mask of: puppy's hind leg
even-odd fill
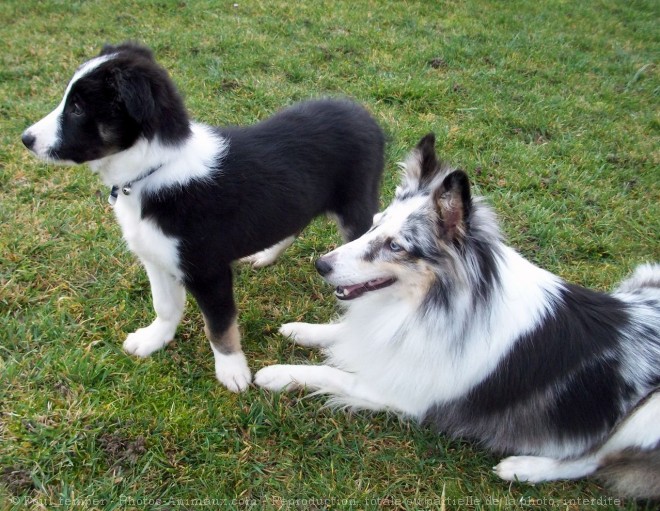
[[[297,344],[308,347],[326,347],[334,343],[341,334],[342,327],[342,323],[330,324],[314,324],[297,322],[283,324],[278,331],[283,335],[289,337]]]
[[[295,240],[295,236],[291,236],[284,239],[272,246],[266,249],[241,259],[240,261],[242,262],[251,264],[254,268],[261,268],[273,264],[289,246],[291,246]]]
[[[210,343],[214,355],[216,378],[232,392],[240,392],[245,390],[251,382],[251,375],[246,358],[241,348],[239,331],[237,321],[237,313],[232,294],[232,276],[230,266],[224,266],[213,278],[209,278],[203,282],[188,282],[188,288],[196,299],[204,317],[205,325],[205,333]]]
[[[156,314],[155,320],[148,326],[128,335],[123,346],[128,353],[142,357],[146,357],[169,343],[173,338],[177,327],[182,317],[185,305],[186,294],[185,289],[173,276],[157,266],[147,262],[143,262],[150,281],[153,303]]]

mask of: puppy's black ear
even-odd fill
[[[461,170],[455,170],[446,176],[442,183],[435,191],[433,195],[433,199],[438,216],[440,233],[441,237],[447,241],[458,242],[467,234],[472,204],[470,189],[469,179],[466,173]]]
[[[126,41],[126,42],[116,45],[105,44],[102,49],[99,56],[109,55],[122,52],[129,52],[152,61],[154,61],[154,56],[151,49],[138,43],[130,41]]]
[[[117,53],[117,46],[105,43],[100,52],[98,56],[103,56],[110,55],[114,53]]]
[[[137,69],[127,68],[117,68],[114,72],[115,83],[119,99],[124,106],[129,116],[137,122],[143,129],[145,136],[150,137],[149,123],[154,116],[156,108],[150,75]]]

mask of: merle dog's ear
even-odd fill
[[[149,136],[147,123],[154,117],[156,107],[150,77],[151,76],[137,69],[125,68],[118,68],[114,70],[115,84],[120,101],[123,103],[129,116],[142,126],[143,130],[148,132],[144,134]]]
[[[435,191],[433,195],[433,200],[439,219],[440,234],[443,239],[454,242],[458,241],[467,233],[472,203],[469,180],[467,174],[461,170],[455,170],[446,176],[442,183]]]
[[[416,190],[429,184],[440,167],[435,151],[435,134],[431,131],[421,139],[405,161],[401,164],[403,169],[402,188]]]
[[[420,180],[423,182],[428,182],[439,169],[439,163],[436,156],[435,149],[436,138],[434,133],[430,132],[421,139],[418,143],[416,149],[419,155],[420,167]]]

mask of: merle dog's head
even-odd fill
[[[24,145],[42,159],[53,162],[70,163],[81,163],[97,160],[131,148],[140,137],[150,141],[156,136],[162,144],[174,144],[186,138],[190,129],[186,112],[180,97],[166,71],[155,62],[152,52],[148,48],[132,43],[125,43],[117,46],[106,45],[98,56],[88,61],[78,69],[69,83],[60,104],[48,115],[27,129],[21,137]]]
[[[488,207],[472,196],[468,177],[464,171],[453,169],[439,162],[434,151],[435,138],[432,133],[421,139],[404,164],[402,180],[393,200],[386,210],[376,216],[372,228],[360,238],[337,249],[319,259],[316,264],[318,271],[328,282],[337,287],[336,294],[340,300],[348,301],[365,296],[386,296],[385,288],[390,288],[389,295],[418,304],[425,299],[447,302],[463,290],[475,295],[487,292],[482,283],[492,286],[495,275],[494,255],[500,236],[494,216]]]

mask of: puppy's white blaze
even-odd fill
[[[42,119],[27,129],[26,133],[35,137],[35,142],[32,150],[39,158],[53,163],[66,164],[73,164],[76,162],[65,160],[56,160],[50,157],[49,153],[57,144],[60,134],[60,118],[67,100],[69,94],[74,84],[83,77],[87,75],[103,63],[115,57],[115,54],[95,58],[83,64],[76,72],[68,84],[62,99],[56,108]]]
[[[27,129],[26,133],[35,137],[35,142],[31,149],[38,158],[53,163],[72,164],[74,163],[60,160],[55,160],[49,156],[49,152],[56,144],[58,140],[59,134],[60,116],[63,110],[66,97],[54,110],[42,119]]]

